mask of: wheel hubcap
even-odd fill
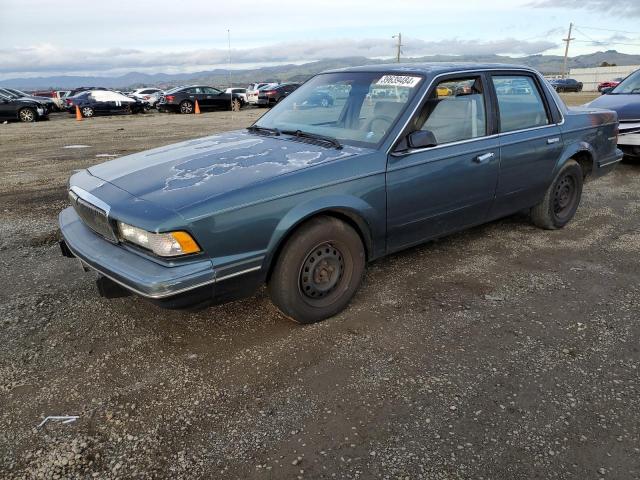
[[[21,113],[21,116],[24,121],[32,121],[33,119],[33,114],[31,111],[27,110],[23,110]]]
[[[572,176],[566,175],[557,183],[554,194],[554,212],[558,217],[563,217],[572,209],[576,193],[576,186],[574,178]]]
[[[335,290],[339,284],[343,276],[344,270],[344,259],[342,253],[334,246],[329,243],[325,243],[315,248],[307,257],[300,272],[300,285],[302,293],[306,296],[312,299],[317,299],[325,297]]]
[[[92,109],[86,108],[87,109],[83,109],[83,115],[86,117],[90,117],[94,114],[93,113]]]
[[[190,113],[192,112],[192,108],[191,104],[187,103],[184,103],[186,104],[183,104],[181,109],[183,113]]]

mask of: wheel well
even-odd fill
[[[314,218],[321,216],[326,216],[335,218],[344,222],[353,228],[358,234],[365,248],[365,260],[369,260],[373,248],[371,236],[369,228],[366,222],[358,215],[350,211],[339,209],[330,209],[317,212],[301,220],[289,229],[280,241],[273,255],[270,260],[267,272],[266,281],[270,279],[275,263],[280,255],[285,245],[291,236],[303,225]]]
[[[584,178],[588,177],[592,173],[593,167],[593,159],[590,153],[586,151],[580,151],[575,154],[571,157],[579,164],[582,169]]]

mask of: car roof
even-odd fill
[[[526,70],[532,72],[536,72],[533,68],[515,64],[487,63],[459,62],[425,62],[423,63],[398,63],[367,65],[327,70],[321,73],[356,72],[387,73],[405,74],[410,73],[426,75],[433,75],[451,73],[470,70]]]

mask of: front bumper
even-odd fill
[[[84,265],[131,291],[146,298],[158,300],[170,298],[197,289],[212,286],[216,280],[216,272],[210,260],[201,258],[189,261],[164,264],[145,257],[124,246],[112,243],[101,237],[86,227],[73,208],[69,207],[61,212],[59,216],[60,230],[66,246],[71,253],[82,261]],[[213,295],[213,287],[209,295]]]

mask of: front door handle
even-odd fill
[[[547,139],[547,144],[554,144],[559,142],[560,140],[560,138],[558,137],[553,137],[555,138],[551,138]]]
[[[495,156],[493,152],[490,152],[483,154],[476,157],[474,160],[477,163],[483,163],[488,161],[494,157]]]

